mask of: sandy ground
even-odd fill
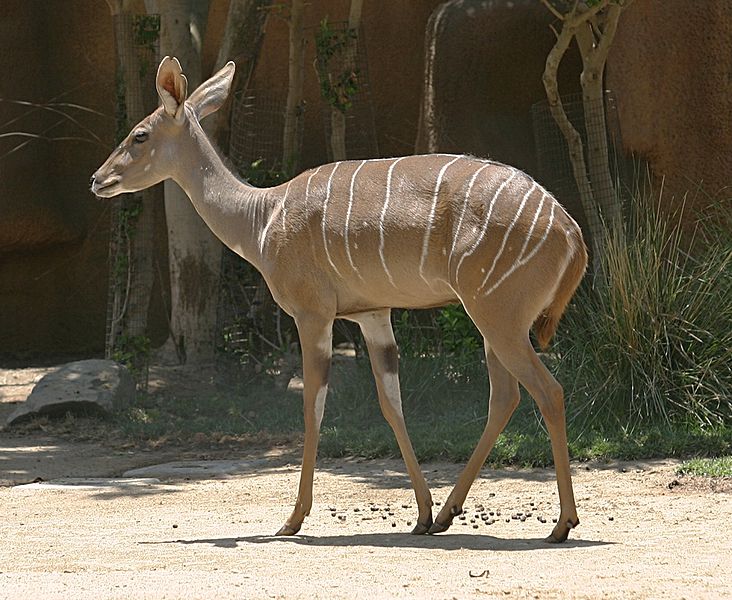
[[[321,460],[315,480],[315,505],[299,536],[286,539],[272,536],[290,512],[299,472],[291,454],[261,453],[244,458],[234,473],[223,478],[176,470],[173,475],[151,471],[136,474],[137,480],[107,480],[86,485],[7,485],[40,477],[106,477],[171,456],[120,453],[108,457],[94,445],[1,438],[0,459],[5,486],[0,488],[0,598],[457,598],[482,597],[553,598],[732,598],[732,498],[728,492],[713,492],[708,483],[682,481],[673,486],[675,464],[667,461],[625,464],[576,466],[574,476],[581,525],[564,545],[549,545],[542,541],[559,509],[551,470],[484,470],[468,498],[466,520],[457,520],[449,532],[436,536],[409,536],[417,511],[400,461]],[[425,464],[436,503],[445,499],[460,467],[450,464]],[[497,520],[491,526],[478,518],[479,504]],[[524,521],[510,518],[519,512],[532,514]]]
[[[62,439],[51,432],[0,432],[0,599],[51,598],[89,599],[166,598],[577,598],[732,598],[732,482],[678,478],[675,461],[573,465],[580,526],[563,545],[543,543],[559,510],[553,470],[484,470],[470,492],[464,520],[457,519],[450,530],[438,536],[410,536],[417,510],[401,461],[320,460],[316,473],[314,506],[298,537],[273,537],[291,510],[297,488],[299,448],[265,450],[243,457],[228,451],[202,454],[194,449],[140,450]],[[0,371],[0,421],[46,370]],[[436,504],[445,500],[462,465],[423,464]],[[173,469],[129,470],[175,460],[187,460]],[[193,463],[203,457],[229,461]],[[74,481],[67,478],[103,478],[96,481]]]

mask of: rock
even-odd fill
[[[28,397],[7,419],[7,425],[38,415],[62,415],[68,412],[96,411],[106,413],[125,407],[131,403],[135,394],[135,383],[130,373],[125,367],[109,360],[92,359],[73,362],[62,366],[41,378]]]

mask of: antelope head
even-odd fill
[[[235,70],[235,64],[230,62],[195,90],[191,96],[187,97],[187,80],[177,59],[166,56],[161,62],[156,75],[156,87],[162,105],[136,125],[91,178],[91,191],[99,197],[110,198],[119,194],[140,191],[169,178],[174,178],[177,169],[187,168],[181,158],[187,156],[194,137],[199,134],[203,135],[199,121],[219,109],[227,98]]]

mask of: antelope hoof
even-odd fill
[[[424,535],[431,532],[431,528],[433,525],[431,514],[426,523],[422,523],[418,521],[416,525],[411,532],[412,535]]]
[[[575,518],[574,520],[567,520],[560,528],[560,524],[557,525],[549,536],[544,541],[548,543],[562,543],[567,540],[570,530],[579,525],[579,519]]]
[[[448,509],[449,503],[440,512],[429,530],[430,534],[440,533],[446,531],[451,525],[455,516],[457,516],[463,513],[462,507],[454,505]]]
[[[451,520],[443,524],[437,521],[435,521],[429,529],[428,534],[434,534],[441,533],[447,530],[451,524]]]
[[[300,530],[300,526],[294,527],[286,524],[274,535],[279,536],[292,536],[297,534]]]

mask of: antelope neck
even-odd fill
[[[218,238],[228,247],[258,268],[261,257],[257,241],[275,205],[277,196],[273,188],[261,189],[251,186],[237,178],[226,166],[200,127],[192,122],[191,127],[190,143],[186,144],[185,155],[180,157],[179,167],[172,178],[185,191],[199,215]]]

